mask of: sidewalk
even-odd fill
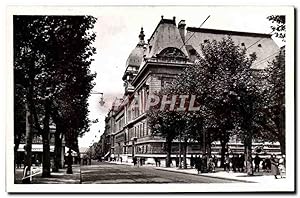
[[[32,184],[79,184],[80,182],[80,166],[78,165],[74,165],[72,166],[73,174],[66,174],[66,168],[64,169],[59,169],[59,172],[51,172],[51,176],[46,178],[43,178],[41,173],[34,176],[33,176],[32,180]],[[16,184],[22,184],[22,179],[23,169],[16,169]]]
[[[270,174],[272,173],[262,173],[264,172],[255,173],[255,175],[251,176],[249,176],[245,173],[238,172],[234,172],[230,171],[230,172],[223,171],[223,169],[221,168],[217,168],[215,173],[200,173],[199,175],[209,177],[213,177],[222,179],[226,179],[236,181],[256,183],[263,183],[270,182],[283,183],[287,180],[284,178],[280,178],[280,176],[277,176],[278,179],[275,179],[273,175]],[[198,175],[197,171],[196,169],[192,168],[184,169],[180,169],[177,167],[158,167],[151,165],[143,165],[142,167],[158,169],[159,170],[169,171],[174,172],[178,172],[188,174]],[[109,162],[111,163],[127,165],[133,166],[133,163],[129,163],[123,162],[122,163],[118,162]]]

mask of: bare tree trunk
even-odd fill
[[[59,124],[56,124],[55,140],[54,157],[54,165],[52,171],[53,172],[58,172],[60,167],[61,168],[62,168],[61,159],[62,142],[61,138],[60,137],[61,133]]]
[[[246,170],[248,176],[249,174],[249,176],[254,174],[253,170],[252,155],[252,136],[250,135],[249,134],[246,138],[244,144],[245,142],[245,154]]]
[[[187,156],[187,138],[184,138],[183,153],[183,169],[187,169],[187,158],[186,160]]]
[[[171,153],[172,141],[168,139],[167,138],[166,145],[166,154],[167,152],[166,160],[166,167],[170,167],[171,161]]]
[[[181,132],[179,132],[179,166],[180,170],[182,167],[182,162],[181,164],[182,160],[181,155],[182,155],[182,151],[181,138]]]
[[[223,140],[219,141],[221,142],[221,167],[224,168],[225,155],[226,151],[226,144],[227,142]]]
[[[281,152],[282,155],[285,155],[286,151],[286,145],[285,134],[284,136],[285,131],[281,132],[284,134],[281,136],[280,136],[279,140]]]
[[[51,166],[50,161],[50,136],[50,129],[49,125],[50,119],[50,102],[51,101],[47,100],[45,102],[45,113],[44,124],[44,128],[42,136],[43,142],[43,168],[42,177],[48,177],[51,175],[50,170]]]
[[[31,183],[29,175],[31,174],[30,171],[32,163],[31,160],[32,154],[31,149],[32,151],[32,146],[33,128],[33,122],[32,115],[30,112],[28,105],[28,103],[25,104],[26,112],[26,130],[25,145],[25,149],[24,147],[25,153],[24,167],[24,171],[23,175],[26,177],[22,180],[22,183]]]

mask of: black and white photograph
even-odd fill
[[[155,192],[295,192],[295,157],[294,38],[294,8],[290,6],[145,6],[46,6],[9,6],[7,14],[7,49],[8,103],[6,139],[6,188],[8,192],[103,192],[107,193],[126,192],[150,193]]]

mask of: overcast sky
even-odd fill
[[[98,119],[99,122],[91,125],[91,130],[79,139],[79,147],[88,147],[94,142],[99,141],[101,135],[104,131],[104,119],[111,106],[113,100],[117,97],[122,97],[124,91],[122,77],[125,70],[125,65],[127,58],[138,42],[138,37],[141,27],[144,27],[145,41],[150,37],[160,20],[162,15],[166,18],[172,19],[174,15],[176,18],[176,23],[183,19],[186,21],[187,27],[199,27],[209,14],[210,18],[204,23],[203,28],[221,29],[228,30],[264,33],[271,33],[270,22],[265,18],[272,13],[262,8],[254,10],[243,7],[237,7],[230,10],[226,8],[214,7],[175,7],[168,6],[166,7],[143,7],[106,7],[99,9],[99,14],[95,15],[98,19],[94,30],[97,36],[94,44],[97,49],[97,53],[94,57],[95,61],[91,64],[91,70],[97,73],[96,84],[94,88],[95,92],[104,92],[105,105],[102,107],[99,105],[100,95],[92,94],[89,100],[90,119]],[[282,46],[281,42],[276,39],[277,45]]]

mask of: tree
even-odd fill
[[[224,159],[225,149],[226,144],[232,134],[237,134],[242,138],[248,149],[251,149],[252,139],[256,134],[252,127],[259,125],[255,121],[256,118],[254,109],[260,102],[258,94],[258,88],[252,74],[251,66],[256,57],[255,53],[248,55],[246,53],[246,48],[242,48],[235,44],[229,36],[219,41],[213,40],[201,44],[201,56],[199,53],[197,64],[187,67],[175,80],[176,88],[179,94],[197,95],[197,101],[201,106],[200,111],[192,113],[198,118],[194,120],[196,123],[202,120],[202,130],[193,130],[190,132],[195,138],[203,137],[198,140],[202,143],[203,152],[207,152],[207,149],[212,141],[220,140],[222,147],[222,159]]]
[[[284,15],[271,15],[267,17],[268,20],[272,22],[273,26],[272,24],[271,28],[274,32],[276,37],[281,38],[285,43],[286,31],[286,16]]]
[[[180,129],[181,118],[176,112],[172,111],[166,111],[160,110],[157,108],[151,108],[147,113],[148,121],[148,125],[152,132],[152,135],[158,135],[163,137],[166,138],[166,145],[165,149],[167,154],[166,161],[166,167],[170,167],[171,161],[171,154],[172,142],[178,135],[178,133]]]
[[[62,120],[64,125],[69,126],[66,135],[67,144],[72,148],[77,142],[77,137],[87,131],[89,121],[86,117],[88,112],[87,107],[87,100],[89,93],[93,86],[92,81],[96,75],[90,73],[89,66],[93,60],[91,57],[95,52],[95,48],[91,45],[95,38],[95,34],[89,30],[93,28],[96,18],[89,16],[15,16],[14,20],[15,42],[15,67],[18,72],[23,73],[27,82],[27,95],[29,109],[34,119],[34,125],[43,138],[43,176],[50,176],[50,153],[49,138],[51,115],[53,120],[60,120],[59,114],[64,116],[69,112],[64,112],[67,105],[70,109],[74,108],[68,118],[73,117],[69,120]],[[60,122],[56,126],[63,126]],[[62,105],[53,107],[55,104]],[[59,129],[57,133],[62,133]]]
[[[285,48],[283,47],[273,61],[269,65],[265,70],[265,85],[263,88],[263,92],[262,94],[264,98],[263,101],[264,107],[262,110],[264,115],[264,120],[265,124],[263,129],[267,132],[263,134],[265,139],[272,141],[278,141],[280,144],[282,154],[285,154],[285,120]]]

